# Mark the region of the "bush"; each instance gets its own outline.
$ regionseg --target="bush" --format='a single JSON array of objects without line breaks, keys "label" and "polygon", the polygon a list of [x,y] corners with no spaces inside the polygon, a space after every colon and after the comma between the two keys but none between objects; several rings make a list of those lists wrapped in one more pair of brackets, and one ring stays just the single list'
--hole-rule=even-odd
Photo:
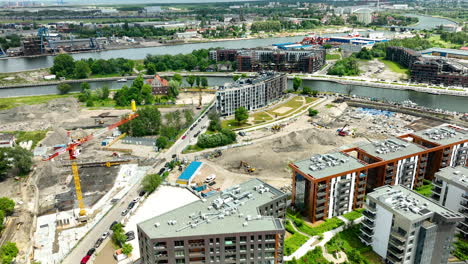
[{"label": "bush", "polygon": [[62,83],[58,85],[57,88],[59,90],[60,94],[67,94],[69,93],[71,89],[71,85],[66,83]]},{"label": "bush", "polygon": [[0,259],[2,262],[2,264],[8,264],[12,263],[13,259],[17,256],[19,251],[15,243],[10,242],[6,242],[1,248],[0,246]]},{"label": "bush", "polygon": [[311,108],[308,109],[308,114],[310,117],[314,117],[315,116],[319,113],[318,110]]},{"label": "bush", "polygon": [[156,147],[161,150],[162,149],[166,148],[167,144],[168,146],[169,140],[166,136],[161,136],[156,139]]},{"label": "bush", "polygon": [[148,194],[151,193],[162,183],[163,179],[159,174],[149,174],[145,176],[142,181],[143,190],[145,190]]},{"label": "bush", "polygon": [[232,143],[235,142],[236,138],[236,134],[232,131],[228,129],[220,129],[222,130],[218,133],[212,134],[203,134],[199,137],[197,142],[197,146],[201,148],[211,148],[220,146],[224,146]]},{"label": "bush", "polygon": [[354,58],[351,57],[343,59],[337,61],[330,69],[329,67],[327,74],[331,75],[346,76],[355,76],[360,74],[360,71],[357,62],[358,61]]},{"label": "bush", "polygon": [[1,198],[0,199],[0,210],[2,211],[8,216],[12,214],[14,210],[15,204],[15,202],[11,199],[7,197],[3,197]]},{"label": "bush", "polygon": [[131,253],[133,250],[133,246],[131,244],[127,243],[125,243],[122,247],[122,253],[126,255],[132,254]]}]

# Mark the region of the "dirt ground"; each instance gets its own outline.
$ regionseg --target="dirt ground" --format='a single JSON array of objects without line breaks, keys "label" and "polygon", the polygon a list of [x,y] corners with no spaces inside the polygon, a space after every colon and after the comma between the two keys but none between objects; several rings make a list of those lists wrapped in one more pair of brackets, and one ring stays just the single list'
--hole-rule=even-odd
[{"label": "dirt ground", "polygon": [[395,81],[399,81],[403,79],[407,79],[407,74],[397,73],[393,71],[383,63],[377,60],[378,59],[374,59],[370,61],[359,61],[359,67],[362,72],[361,77],[376,79],[380,80],[381,79],[392,82]]}]

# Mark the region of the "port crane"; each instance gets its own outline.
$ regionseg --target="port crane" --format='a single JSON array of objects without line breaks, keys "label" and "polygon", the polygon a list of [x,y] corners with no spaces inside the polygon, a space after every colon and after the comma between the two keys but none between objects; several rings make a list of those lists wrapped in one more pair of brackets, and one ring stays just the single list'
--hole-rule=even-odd
[{"label": "port crane", "polygon": [[79,210],[80,208],[79,214],[80,218],[86,215],[86,212],[83,200],[82,194],[79,174],[78,170],[78,166],[76,162],[77,157],[80,153],[78,147],[86,142],[98,137],[107,132],[138,117],[138,115],[136,112],[136,104],[134,100],[132,100],[131,105],[132,113],[125,118],[100,130],[95,133],[92,133],[80,139],[72,140],[68,132],[69,140],[66,146],[59,149],[47,157],[42,160],[45,161],[49,161],[55,158],[64,153],[68,152],[71,161],[71,166],[75,187],[75,188]]}]

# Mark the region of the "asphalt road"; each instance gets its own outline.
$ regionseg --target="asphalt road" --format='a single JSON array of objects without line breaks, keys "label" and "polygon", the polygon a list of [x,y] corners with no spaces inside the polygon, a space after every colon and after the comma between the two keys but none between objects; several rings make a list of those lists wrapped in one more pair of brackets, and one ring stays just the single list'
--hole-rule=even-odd
[{"label": "asphalt road", "polygon": [[[112,222],[122,220],[121,212],[126,209],[128,205],[133,199],[137,197],[140,189],[140,183],[136,183],[130,190],[101,220],[99,223],[95,225],[62,262],[65,264],[78,264],[85,255],[89,249],[93,247],[96,241],[101,237],[104,232],[109,231],[109,228]],[[204,132],[209,122],[207,113],[200,118],[192,125],[193,129],[188,129],[184,137],[182,137],[167,151],[159,156],[158,158],[162,159],[171,160],[174,154],[179,155],[185,147],[196,142],[195,134],[196,134],[200,131],[199,135]],[[157,171],[164,166],[164,162],[155,168]]]}]

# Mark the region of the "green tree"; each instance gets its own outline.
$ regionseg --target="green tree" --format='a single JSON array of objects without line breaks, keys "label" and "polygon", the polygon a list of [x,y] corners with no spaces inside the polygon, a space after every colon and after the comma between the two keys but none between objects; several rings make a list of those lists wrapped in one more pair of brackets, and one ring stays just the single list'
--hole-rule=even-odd
[{"label": "green tree", "polygon": [[7,216],[11,215],[14,212],[15,202],[11,199],[7,197],[1,197],[0,200],[0,210],[2,210],[5,214]]},{"label": "green tree", "polygon": [[189,127],[192,123],[194,120],[194,114],[192,110],[190,109],[184,109],[183,111],[185,122],[185,127]]},{"label": "green tree", "polygon": [[137,137],[153,135],[158,135],[161,127],[161,114],[157,107],[145,107],[137,110],[139,117],[128,122],[120,126],[119,128],[122,132],[126,133],[131,136],[137,136]]},{"label": "green tree", "polygon": [[80,88],[82,93],[86,90],[90,90],[91,88],[89,83],[87,82],[83,82],[80,84]]},{"label": "green tree", "polygon": [[156,73],[156,65],[153,63],[148,63],[147,67],[146,67],[147,69],[146,74],[149,75],[155,75]]},{"label": "green tree", "polygon": [[166,136],[161,136],[156,139],[156,148],[157,146],[159,150],[166,148],[167,144],[168,146],[169,140]]},{"label": "green tree", "polygon": [[59,89],[60,94],[67,94],[69,93],[71,89],[71,85],[67,83],[60,83],[57,87],[58,91]]},{"label": "green tree", "polygon": [[19,251],[15,243],[10,242],[6,242],[1,248],[0,246],[0,260],[1,260],[3,264],[8,264],[12,263],[13,259],[18,255]]},{"label": "green tree", "polygon": [[148,193],[152,193],[162,182],[163,181],[162,177],[158,174],[148,174],[143,178],[142,183],[143,190],[144,190]]},{"label": "green tree", "polygon": [[92,100],[92,93],[90,89],[85,89],[86,90],[83,90],[82,94],[81,92],[78,98],[79,101],[82,102],[87,102],[89,100],[93,101]]},{"label": "green tree", "polygon": [[127,243],[125,243],[122,247],[122,252],[124,255],[128,255],[132,253],[133,249],[133,246],[131,244]]},{"label": "green tree", "polygon": [[173,75],[172,80],[174,80],[178,82],[179,82],[179,86],[182,82],[183,78],[180,74],[177,73]]},{"label": "green tree", "polygon": [[33,156],[31,152],[25,149],[18,146],[10,150],[10,157],[13,158],[14,162],[13,163],[14,167],[18,169],[21,176],[22,175],[26,174],[31,171],[32,163],[33,165],[32,158]]},{"label": "green tree", "polygon": [[208,117],[210,121],[208,128],[209,131],[217,131],[221,130],[221,123],[219,114],[215,111],[211,111],[208,115]]},{"label": "green tree", "polygon": [[294,91],[296,91],[300,88],[302,84],[302,80],[301,78],[296,76],[295,78],[294,76],[293,83],[293,87]]},{"label": "green tree", "polygon": [[91,70],[87,62],[83,60],[82,60],[75,62],[74,71],[74,77],[78,79],[82,79],[87,78],[90,76],[91,72]]},{"label": "green tree", "polygon": [[179,82],[175,80],[170,80],[169,83],[168,96],[172,98],[176,98],[179,94],[180,83]]},{"label": "green tree", "polygon": [[240,79],[242,77],[239,75],[233,75],[232,77],[233,81],[236,81]]},{"label": "green tree", "polygon": [[186,82],[191,86],[189,87],[193,87],[194,83],[195,83],[196,77],[193,75],[188,75],[186,78]]},{"label": "green tree", "polygon": [[245,107],[240,107],[235,110],[235,119],[238,123],[240,126],[241,122],[242,122],[248,119],[249,116],[248,111]]},{"label": "green tree", "polygon": [[0,148],[0,181],[2,181],[7,178],[9,172],[12,166],[12,161],[11,163],[10,158],[6,149],[7,148]]},{"label": "green tree", "polygon": [[310,108],[308,110],[308,114],[310,117],[314,117],[315,116],[319,113],[316,109]]},{"label": "green tree", "polygon": [[310,87],[306,86],[304,86],[302,90],[302,94],[307,95],[311,94],[312,90]]},{"label": "green tree", "polygon": [[61,55],[57,55],[54,59],[53,65],[50,70],[51,73],[54,74],[58,77],[68,77],[66,78],[73,76],[75,66],[75,62],[73,58],[73,57],[68,54],[59,54]]},{"label": "green tree", "polygon": [[201,86],[201,77],[200,76],[196,76],[196,86],[199,87]]},{"label": "green tree", "polygon": [[208,81],[207,77],[201,77],[201,86],[205,88],[209,87],[208,86]]},{"label": "green tree", "polygon": [[108,85],[104,85],[101,89],[100,96],[99,94],[100,99],[104,100],[109,98],[110,92],[109,86]]},{"label": "green tree", "polygon": [[123,231],[117,230],[119,231],[114,231],[112,238],[113,242],[117,245],[121,246],[122,245],[126,242],[127,238],[127,237]]}]

